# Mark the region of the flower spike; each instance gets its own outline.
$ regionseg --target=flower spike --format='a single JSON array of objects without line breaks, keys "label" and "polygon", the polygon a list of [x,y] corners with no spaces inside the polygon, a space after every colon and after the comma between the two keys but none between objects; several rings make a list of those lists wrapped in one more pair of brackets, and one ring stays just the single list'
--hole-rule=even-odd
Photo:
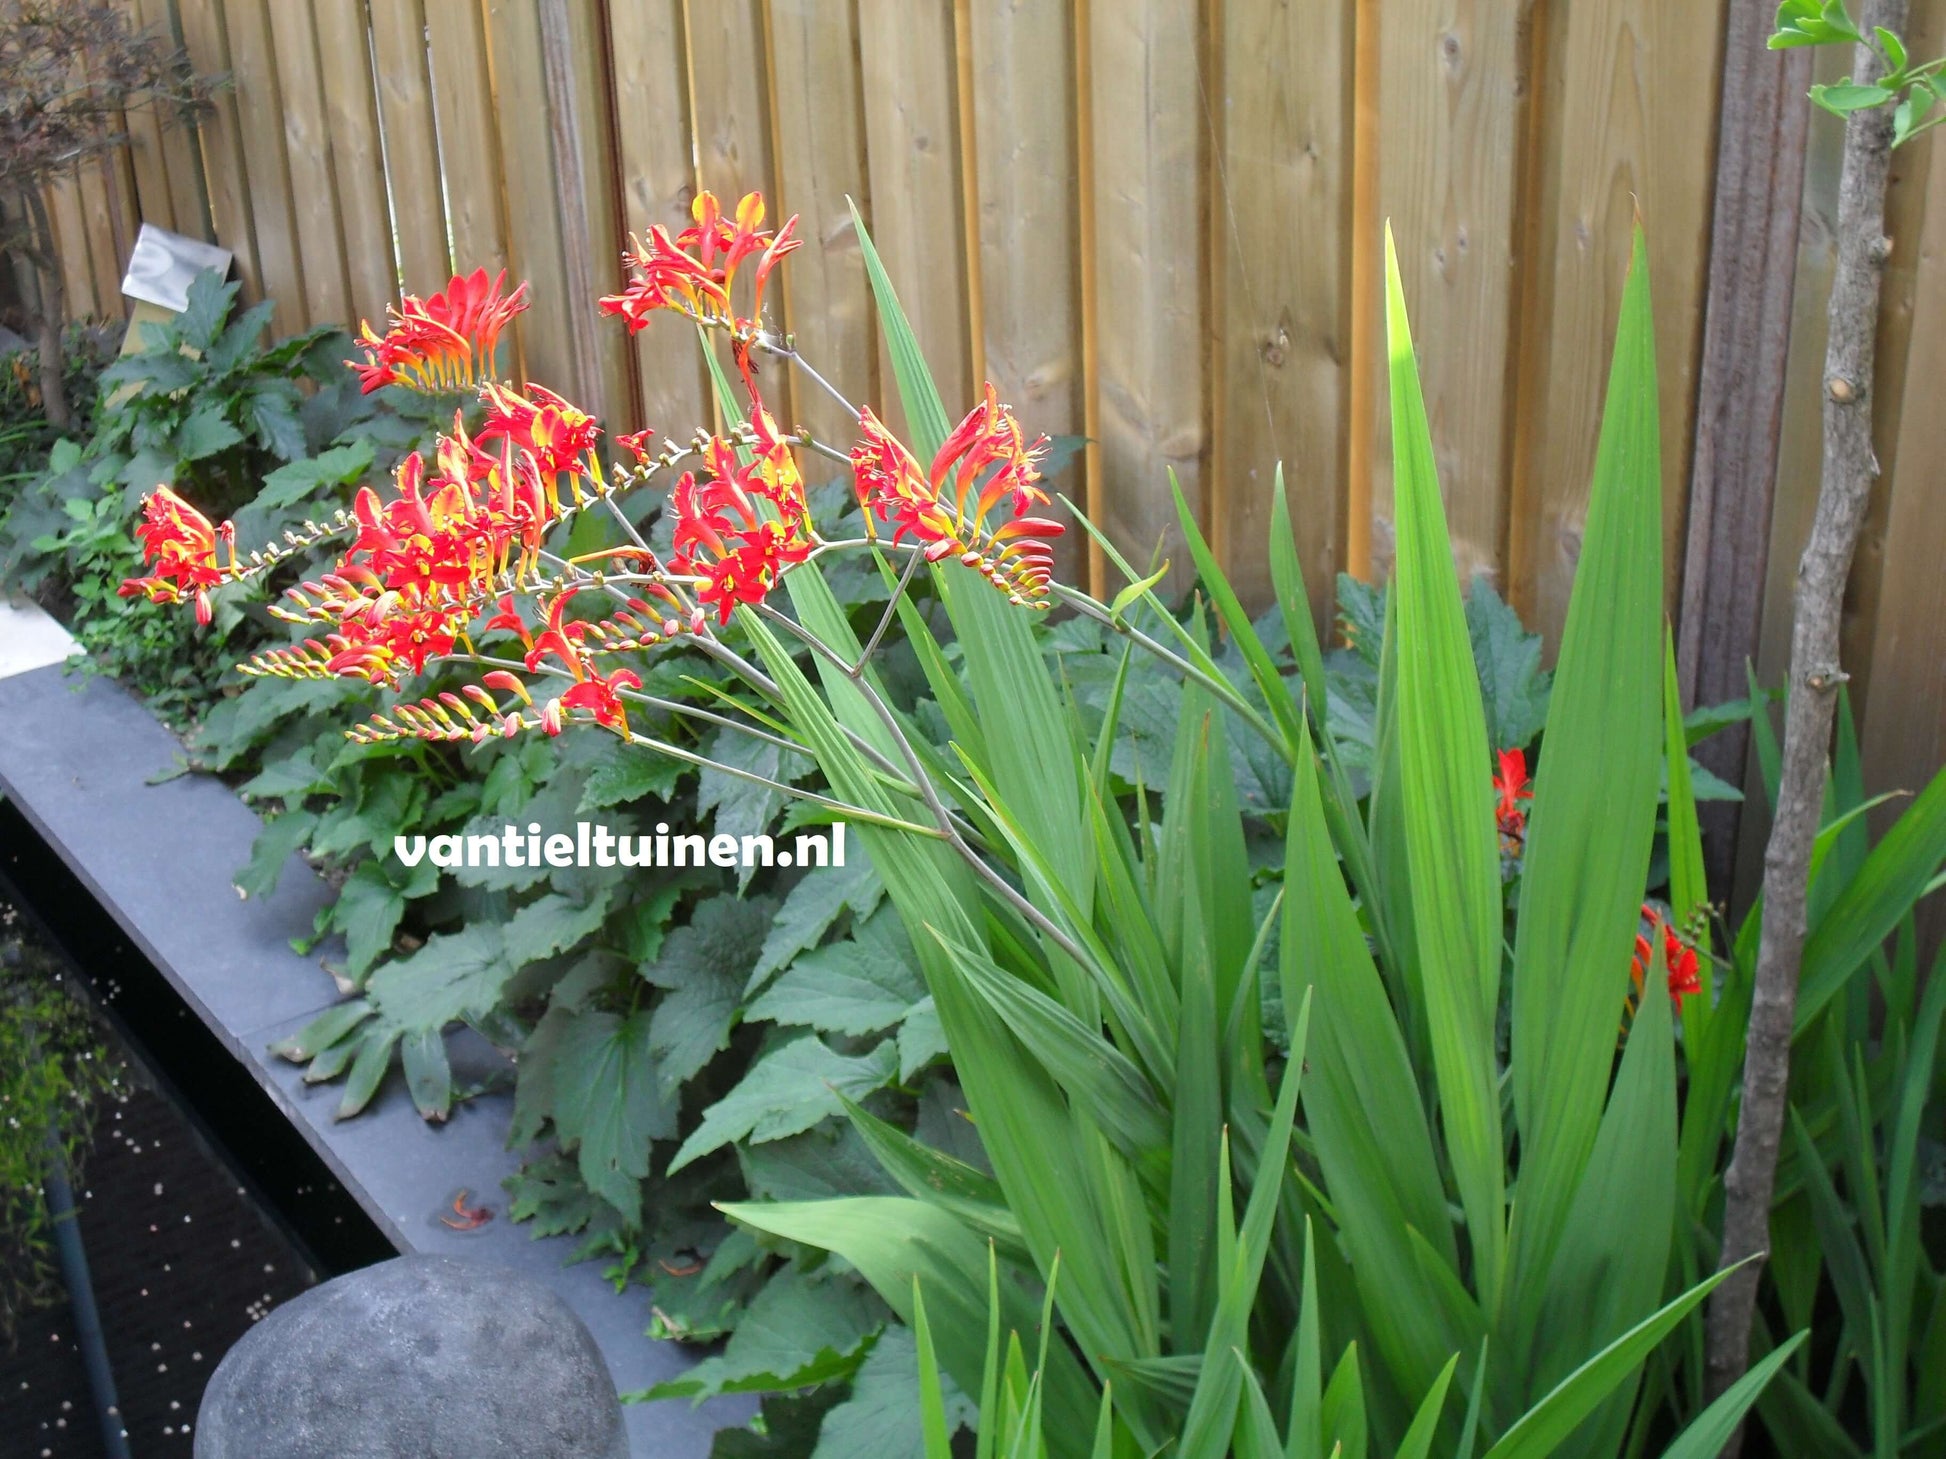
[{"label": "flower spike", "polygon": [[362,320],[359,347],[366,356],[365,363],[347,362],[359,373],[362,390],[367,394],[389,384],[429,393],[470,389],[491,375],[498,336],[513,316],[526,308],[526,283],[504,295],[505,270],[490,279],[482,267],[469,276],[455,275],[444,291],[424,300],[408,293],[397,307],[388,307],[390,328],[380,337]]}]

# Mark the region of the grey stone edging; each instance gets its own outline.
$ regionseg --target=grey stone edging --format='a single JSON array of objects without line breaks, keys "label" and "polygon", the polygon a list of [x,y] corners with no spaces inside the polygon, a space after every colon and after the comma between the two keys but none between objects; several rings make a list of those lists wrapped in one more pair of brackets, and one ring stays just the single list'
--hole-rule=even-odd
[{"label": "grey stone edging", "polygon": [[[396,1076],[358,1119],[336,1123],[337,1086],[305,1086],[299,1067],[270,1055],[268,1046],[339,1000],[334,983],[316,961],[293,952],[288,939],[308,934],[326,891],[316,874],[295,855],[271,898],[242,900],[231,883],[261,826],[256,814],[216,778],[188,775],[150,784],[181,761],[179,742],[131,694],[108,680],[67,675],[58,664],[0,677],[0,787],[258,1083],[399,1250],[499,1262],[528,1273],[554,1289],[593,1331],[619,1390],[639,1389],[684,1370],[696,1359],[678,1346],[643,1336],[650,1316],[639,1290],[618,1296],[602,1277],[599,1262],[563,1265],[575,1242],[569,1236],[537,1240],[507,1219],[501,1180],[517,1163],[503,1144],[513,1101],[505,1091],[467,1101],[440,1127],[421,1121]],[[630,1406],[626,1414],[632,1453],[663,1459],[702,1459],[717,1428],[743,1422],[755,1406],[746,1400],[716,1400],[693,1410],[678,1403]],[[503,1061],[485,1042],[464,1031],[450,1040],[456,1084],[466,1084]],[[456,1231],[438,1220],[462,1188],[494,1209],[495,1218],[475,1230]]]}]

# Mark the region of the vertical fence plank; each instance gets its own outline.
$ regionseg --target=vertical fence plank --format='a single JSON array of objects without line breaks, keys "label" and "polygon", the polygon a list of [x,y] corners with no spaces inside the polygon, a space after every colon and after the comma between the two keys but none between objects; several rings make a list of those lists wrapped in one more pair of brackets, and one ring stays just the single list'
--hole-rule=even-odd
[{"label": "vertical fence plank", "polygon": [[1207,316],[1202,130],[1197,58],[1201,42],[1193,9],[1166,0],[1135,0],[1090,8],[1096,302],[1101,526],[1138,568],[1156,554],[1178,565],[1170,584],[1179,590],[1190,580],[1164,473],[1173,467],[1193,510],[1203,517],[1206,443],[1203,373]]},{"label": "vertical fence plank", "polygon": [[324,62],[319,52],[311,0],[282,0],[270,6],[271,32],[283,105],[282,118],[307,307],[312,324],[344,323],[352,312],[343,226],[332,169],[332,138],[326,111],[323,82]]},{"label": "vertical fence plank", "polygon": [[79,182],[74,175],[57,178],[46,190],[50,216],[56,235],[56,245],[69,318],[102,317],[107,312],[102,302],[104,291],[97,284],[90,252]]},{"label": "vertical fence plank", "polygon": [[548,101],[536,0],[487,0],[487,22],[505,198],[509,268],[529,282],[535,307],[520,316],[516,326],[525,376],[573,396],[577,392],[571,339],[565,312],[571,305],[555,190],[555,165],[548,122]]},{"label": "vertical fence plank", "polygon": [[[873,234],[951,417],[956,418],[972,404],[971,349],[966,291],[964,194],[959,174],[958,83],[953,6],[949,0],[860,0],[858,11]],[[890,380],[890,368],[881,346],[880,378]],[[902,412],[893,424],[903,429]]]},{"label": "vertical fence plank", "polygon": [[1211,540],[1244,602],[1261,608],[1272,599],[1267,554],[1275,466],[1284,462],[1300,556],[1319,623],[1329,623],[1335,572],[1342,559],[1349,369],[1349,263],[1352,4],[1298,5],[1286,0],[1235,0],[1223,6],[1213,83],[1217,195],[1212,201],[1216,319],[1211,401],[1217,431],[1207,498]]},{"label": "vertical fence plank", "polygon": [[[689,95],[697,172],[696,187],[714,194],[728,212],[743,195],[756,190],[771,198],[775,193],[760,0],[685,0]],[[765,386],[771,407],[788,416],[795,416],[794,380],[774,368]]]},{"label": "vertical fence plank", "polygon": [[[685,223],[694,193],[681,0],[631,0],[608,6],[609,41],[613,58],[614,121],[622,182],[623,224],[628,231],[642,237],[655,224],[677,231]],[[692,333],[672,319],[657,319],[634,337],[640,398],[638,419],[666,436],[683,437],[707,419],[701,364]]]},{"label": "vertical fence plank", "polygon": [[1523,303],[1523,354],[1510,528],[1510,587],[1526,621],[1558,642],[1582,535],[1595,442],[1634,219],[1638,211],[1648,236],[1654,278],[1662,434],[1665,596],[1672,608],[1679,574],[1702,293],[1707,257],[1714,106],[1724,0],[1606,0],[1555,12],[1549,23],[1546,93],[1547,174],[1538,201],[1543,248],[1533,256],[1538,288]]},{"label": "vertical fence plank", "polygon": [[126,305],[119,292],[126,257],[122,252],[110,212],[109,179],[112,175],[110,158],[85,159],[77,169],[75,185],[80,199],[85,246],[89,257],[91,275],[96,282],[95,293],[97,307],[106,319],[126,314]]},{"label": "vertical fence plank", "polygon": [[468,273],[482,266],[491,274],[509,266],[502,207],[500,146],[494,111],[485,20],[481,0],[438,0],[436,23],[428,25],[429,60],[436,113],[441,170],[449,212],[454,270]]},{"label": "vertical fence plank", "polygon": [[[206,242],[213,238],[211,210],[198,140],[198,119],[171,106],[157,104],[155,114],[160,133],[161,151],[178,231]],[[139,0],[138,9],[141,25],[173,52],[186,51],[179,18],[170,0]]]},{"label": "vertical fence plank", "polygon": [[339,204],[350,306],[340,321],[355,331],[359,319],[379,319],[398,291],[398,280],[369,38],[363,0],[314,0],[331,166]]},{"label": "vertical fence plank", "polygon": [[1946,372],[1946,148],[1934,139],[1910,147],[1929,175],[1923,223],[1894,241],[1916,261],[1917,284],[1911,307],[1910,350],[1903,373],[1890,474],[1881,586],[1869,650],[1870,675],[1863,743],[1869,790],[1921,790],[1946,759],[1946,575],[1940,572],[1941,547],[1946,545],[1946,493],[1940,490],[1939,463],[1946,458],[1946,413],[1939,409],[1939,381]]},{"label": "vertical fence plank", "polygon": [[[250,191],[247,180],[235,85],[221,87],[199,123],[206,182],[215,240],[232,253],[244,297],[252,302],[262,295]],[[201,75],[227,74],[231,71],[230,49],[222,11],[222,0],[179,0],[181,22],[191,66]]]},{"label": "vertical fence plank", "polygon": [[[145,97],[124,112],[123,119],[128,139],[127,150],[135,181],[140,220],[171,231],[194,233],[193,220],[187,228],[178,228],[175,194],[171,190],[163,137],[162,115],[153,99]],[[121,8],[132,32],[151,35],[167,44],[166,25],[159,29],[152,25],[141,0],[121,0]]]},{"label": "vertical fence plank", "polygon": [[[982,316],[978,321],[987,375],[1014,406],[1028,434],[1073,435],[1082,431],[1083,415],[1077,213],[1070,180],[1075,149],[1073,37],[1067,0],[1026,0],[1009,7],[976,6],[971,18]],[[1076,581],[1086,545],[1077,529],[1059,543],[1058,575]],[[1079,496],[1079,472],[1054,486]]]},{"label": "vertical fence plank", "polygon": [[223,0],[237,111],[247,121],[240,129],[248,196],[253,219],[261,291],[275,303],[274,330],[287,334],[306,328],[309,317],[283,126],[275,124],[283,115],[283,102],[265,0]]},{"label": "vertical fence plank", "polygon": [[[1746,663],[1756,654],[1783,407],[1808,132],[1811,53],[1804,48],[1770,52],[1763,45],[1772,21],[1766,6],[1735,3],[1727,30],[1719,111],[1748,120],[1721,133],[1715,181],[1710,265],[1679,623],[1678,660],[1685,700],[1695,706],[1742,697]],[[1731,869],[1742,806],[1723,800],[1701,808],[1711,875],[1721,885]],[[1746,726],[1734,725],[1699,747],[1698,758],[1731,784],[1742,780],[1748,742]]]},{"label": "vertical fence plank", "polygon": [[424,0],[371,0],[370,12],[387,175],[404,291],[423,295],[440,289],[450,276],[454,265],[449,250],[427,50],[427,27]]},{"label": "vertical fence plank", "polygon": [[[1392,0],[1378,29],[1377,194],[1380,216],[1392,224],[1413,331],[1421,344],[1421,376],[1454,549],[1464,581],[1481,572],[1499,575],[1505,511],[1519,148],[1529,86],[1526,46],[1532,1],[1455,8],[1448,0]],[[1394,542],[1389,408],[1375,411],[1372,461],[1372,566],[1380,576],[1389,572]],[[1369,363],[1379,400],[1385,399],[1383,351]],[[1355,303],[1382,316],[1383,294]]]},{"label": "vertical fence plank", "polygon": [[[770,59],[772,130],[776,145],[776,223],[797,212],[805,246],[782,266],[781,318],[807,359],[853,401],[883,410],[883,388],[875,377],[877,357],[871,304],[847,197],[868,210],[856,17],[851,5],[824,0],[768,0],[764,48]],[[851,440],[857,424],[823,392],[808,385],[795,393],[795,416],[819,438],[843,446]]]},{"label": "vertical fence plank", "polygon": [[615,430],[626,429],[634,409],[632,372],[624,327],[598,312],[598,297],[616,292],[624,282],[621,255],[626,232],[620,219],[616,147],[611,123],[613,90],[609,55],[599,7],[583,3],[563,3],[568,23],[568,84],[573,87],[574,153],[579,169],[579,195],[586,222],[570,249],[569,262],[575,295],[568,305],[572,318],[584,332],[593,354],[593,378],[589,396],[594,410]]},{"label": "vertical fence plank", "polygon": [[[1891,507],[1906,438],[1901,403],[1907,396],[1908,373],[1931,358],[1919,322],[1916,299],[1923,284],[1923,236],[1937,174],[1929,165],[1933,145],[1924,141],[1897,149],[1892,156],[1885,211],[1885,232],[1895,243],[1882,275],[1875,372],[1874,433],[1881,472],[1870,498],[1853,565],[1841,627],[1841,656],[1853,678],[1849,691],[1860,719],[1870,717],[1876,623],[1882,606],[1884,569],[1895,544],[1891,536]],[[1946,45],[1946,0],[1919,0],[1910,6],[1906,36],[1914,55],[1937,56]]]},{"label": "vertical fence plank", "polygon": [[135,183],[138,220],[171,231],[179,231],[162,151],[162,141],[157,110],[153,103],[145,103],[124,113],[128,137],[127,152]]}]

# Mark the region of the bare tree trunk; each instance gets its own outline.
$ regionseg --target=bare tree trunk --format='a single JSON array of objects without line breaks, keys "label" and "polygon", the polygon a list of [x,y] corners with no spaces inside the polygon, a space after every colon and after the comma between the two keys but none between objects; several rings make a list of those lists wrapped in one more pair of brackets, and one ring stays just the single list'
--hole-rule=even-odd
[{"label": "bare tree trunk", "polygon": [[32,221],[38,291],[37,330],[42,406],[48,422],[59,430],[65,430],[72,424],[72,414],[66,393],[63,342],[66,321],[65,294],[58,253],[45,202],[36,186],[21,189]]},{"label": "bare tree trunk", "polygon": [[[1840,616],[1844,591],[1878,465],[1871,441],[1874,354],[1881,276],[1891,243],[1881,235],[1891,147],[1891,116],[1883,107],[1852,113],[1847,120],[1837,227],[1838,259],[1829,305],[1829,337],[1824,374],[1822,479],[1813,525],[1800,562],[1796,589],[1782,768],[1776,811],[1765,855],[1762,926],[1747,1039],[1741,1108],[1732,1160],[1727,1175],[1721,1268],[1768,1251],[1770,1209],[1788,1093],[1790,1052],[1804,939],[1809,861],[1819,826],[1837,690],[1846,678],[1839,664]],[[1720,1394],[1745,1372],[1761,1259],[1728,1278],[1711,1297],[1708,1318],[1708,1380],[1711,1395]],[[1867,0],[1861,27],[1905,28],[1907,0]],[[1883,74],[1875,52],[1857,46],[1852,79],[1867,85]],[[1741,1449],[1740,1431],[1722,1451],[1732,1457]]]}]

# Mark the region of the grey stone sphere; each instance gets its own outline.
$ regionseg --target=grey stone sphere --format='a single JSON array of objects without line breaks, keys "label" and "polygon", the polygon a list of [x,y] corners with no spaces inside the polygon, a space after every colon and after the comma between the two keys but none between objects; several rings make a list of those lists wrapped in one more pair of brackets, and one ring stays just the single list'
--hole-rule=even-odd
[{"label": "grey stone sphere", "polygon": [[402,1257],[333,1279],[278,1307],[241,1339],[215,1369],[200,1406],[194,1441],[194,1459],[629,1459],[620,1403],[594,1338],[571,1309],[546,1286],[506,1267],[421,1255]]}]

